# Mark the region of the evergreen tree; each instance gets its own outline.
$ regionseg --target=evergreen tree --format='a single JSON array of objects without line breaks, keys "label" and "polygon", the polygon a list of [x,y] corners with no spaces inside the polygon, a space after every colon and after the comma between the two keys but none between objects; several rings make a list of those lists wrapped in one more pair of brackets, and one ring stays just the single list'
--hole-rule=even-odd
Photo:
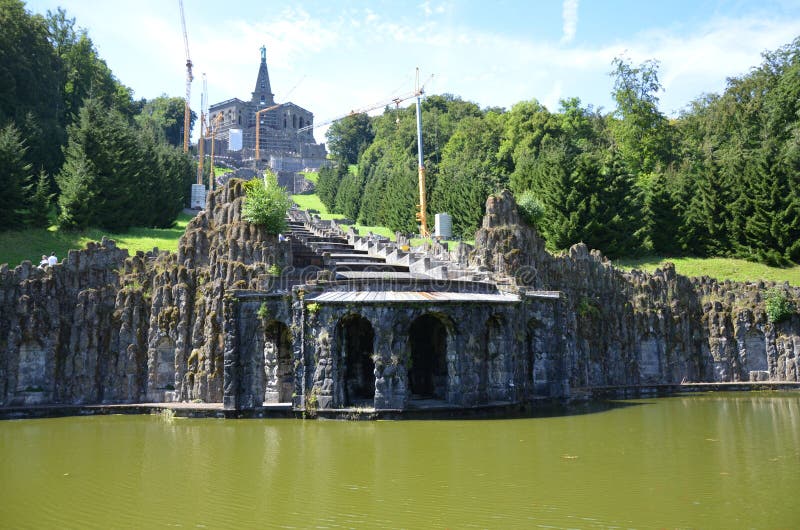
[{"label": "evergreen tree", "polygon": [[2,192],[0,196],[0,230],[7,230],[21,227],[25,220],[23,216],[24,197],[23,186],[31,177],[31,166],[25,159],[26,148],[19,132],[13,124],[8,124],[0,130],[0,188]]},{"label": "evergreen tree", "polygon": [[68,128],[69,140],[65,155],[66,161],[57,180],[62,192],[59,202],[60,210],[59,225],[66,228],[84,228],[88,226],[98,226],[118,231],[123,230],[136,223],[141,208],[147,208],[148,202],[144,200],[145,178],[146,170],[153,168],[146,165],[146,158],[136,133],[118,111],[105,108],[98,100],[90,99],[80,111],[78,122]]},{"label": "evergreen tree", "polygon": [[25,218],[25,225],[33,227],[47,227],[50,221],[49,216],[54,194],[50,192],[50,185],[51,179],[42,169],[39,173],[38,178],[30,177],[28,183],[24,188],[24,194],[26,198],[25,204],[26,208]]},{"label": "evergreen tree", "polygon": [[335,208],[337,190],[341,179],[345,176],[347,169],[345,165],[340,164],[335,166],[328,166],[324,167],[319,170],[316,188],[316,192],[322,202],[331,213]]}]

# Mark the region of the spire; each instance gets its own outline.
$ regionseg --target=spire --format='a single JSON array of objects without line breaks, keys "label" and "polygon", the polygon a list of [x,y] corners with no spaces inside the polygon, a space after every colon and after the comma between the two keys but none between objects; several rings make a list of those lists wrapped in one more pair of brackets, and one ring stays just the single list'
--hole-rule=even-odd
[{"label": "spire", "polygon": [[258,106],[269,106],[274,105],[274,94],[271,93],[271,89],[268,71],[266,61],[266,47],[262,45],[260,49],[261,55],[261,61],[255,88],[252,94],[251,102]]}]

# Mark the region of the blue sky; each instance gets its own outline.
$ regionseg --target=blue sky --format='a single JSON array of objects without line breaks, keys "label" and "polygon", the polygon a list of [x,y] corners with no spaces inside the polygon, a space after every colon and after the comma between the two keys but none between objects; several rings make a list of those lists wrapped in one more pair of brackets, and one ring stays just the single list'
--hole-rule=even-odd
[{"label": "blue sky", "polygon": [[[220,1],[184,0],[191,57],[196,67],[191,106],[200,108],[201,73],[206,72],[211,102],[232,98],[249,99],[257,73],[260,46],[265,43],[272,87],[277,102],[290,100],[314,112],[316,123],[413,91],[415,66],[424,80],[434,74],[426,86],[427,93],[451,93],[484,106],[511,107],[515,102],[535,98],[554,111],[560,98],[579,97],[584,103],[612,111],[610,68],[613,57],[624,55],[636,63],[649,59],[661,61],[661,110],[673,116],[703,92],[722,92],[727,77],[742,74],[761,62],[760,53],[785,45],[800,35],[800,2],[796,0],[725,1],[675,0],[654,2],[621,0],[368,1],[229,1],[230,12],[219,13]],[[27,9],[41,14],[60,5],[86,30],[117,77],[140,97],[152,98],[161,94],[180,96],[184,93],[184,53],[177,0],[140,0],[136,2],[98,2],[94,0],[38,0],[27,2]],[[314,131],[318,141],[324,140],[324,127]]]}]

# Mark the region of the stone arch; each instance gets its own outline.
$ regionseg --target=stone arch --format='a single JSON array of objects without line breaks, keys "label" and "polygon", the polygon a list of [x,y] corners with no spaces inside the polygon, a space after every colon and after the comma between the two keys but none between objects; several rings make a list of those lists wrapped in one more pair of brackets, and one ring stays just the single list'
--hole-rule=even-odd
[{"label": "stone arch", "polygon": [[263,351],[265,383],[264,398],[264,403],[284,403],[291,402],[294,391],[294,370],[292,340],[291,330],[283,323],[272,319],[264,325],[264,344]]},{"label": "stone arch", "polygon": [[413,320],[409,328],[410,365],[408,368],[408,390],[411,398],[447,400],[449,382],[448,363],[447,359],[452,340],[451,326],[446,316],[435,313],[426,313]]},{"label": "stone arch", "polygon": [[341,361],[342,402],[344,406],[362,405],[366,403],[373,405],[375,396],[375,365],[373,360],[375,337],[373,326],[368,319],[358,314],[350,314],[343,317],[338,321],[336,329],[336,338]]},{"label": "stone arch", "polygon": [[40,391],[44,391],[47,382],[46,373],[46,356],[44,350],[37,340],[29,340],[22,343],[19,348],[17,390],[18,392]]},{"label": "stone arch", "polygon": [[164,390],[171,391],[175,389],[175,345],[173,340],[166,336],[161,338],[157,344],[155,354],[155,373],[154,388],[157,390]]}]

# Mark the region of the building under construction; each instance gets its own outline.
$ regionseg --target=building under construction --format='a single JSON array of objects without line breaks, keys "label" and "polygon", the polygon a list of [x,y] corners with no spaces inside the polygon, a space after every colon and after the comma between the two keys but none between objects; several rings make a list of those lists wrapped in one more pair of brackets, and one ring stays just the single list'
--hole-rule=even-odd
[{"label": "building under construction", "polygon": [[[261,46],[261,59],[254,91],[248,102],[235,98],[210,105],[208,119],[210,124],[217,124],[215,139],[215,150],[219,158],[226,159],[236,166],[255,162],[258,167],[268,166],[278,172],[288,171],[295,172],[308,168],[316,169],[325,164],[327,153],[324,144],[317,144],[313,135],[313,113],[291,102],[276,103],[271,88],[266,59],[266,48]],[[210,152],[210,138],[206,145],[206,152]]]}]

